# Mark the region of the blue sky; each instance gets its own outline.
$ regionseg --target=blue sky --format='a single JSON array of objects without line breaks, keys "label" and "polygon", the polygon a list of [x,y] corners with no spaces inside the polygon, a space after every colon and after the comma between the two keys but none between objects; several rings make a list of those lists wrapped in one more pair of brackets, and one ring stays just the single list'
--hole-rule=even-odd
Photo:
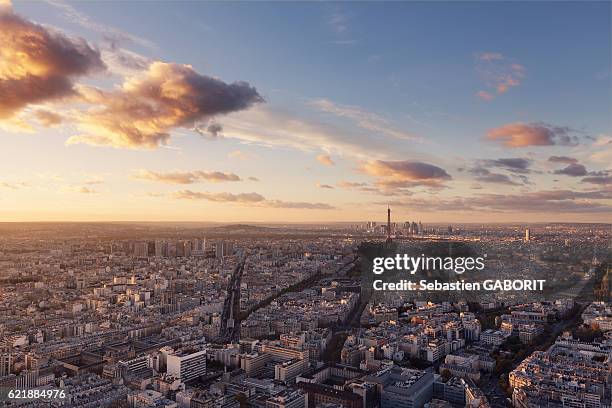
[{"label": "blue sky", "polygon": [[[605,221],[610,219],[611,180],[610,2],[289,2],[14,2],[11,13],[72,38],[83,37],[100,53],[107,69],[102,73],[71,76],[74,86],[96,87],[119,97],[122,82],[152,80],[151,63],[177,64],[166,68],[174,75],[182,64],[189,64],[195,75],[218,78],[224,82],[247,81],[265,101],[219,114],[202,113],[195,122],[172,122],[162,129],[170,136],[163,143],[139,144],[100,125],[101,118],[89,113],[116,109],[103,101],[36,101],[11,112],[5,123],[26,122],[35,110],[51,111],[64,117],[60,125],[46,127],[35,124],[23,135],[11,125],[0,131],[0,146],[13,153],[1,169],[6,175],[0,197],[7,205],[6,219],[113,219],[263,221],[281,218],[288,221],[364,220],[377,217],[385,203],[394,203],[400,216],[434,221],[547,220]],[[206,179],[171,181],[167,174],[212,171],[239,174],[241,183],[225,183]],[[214,122],[222,126],[222,139],[202,138],[193,128]],[[114,57],[127,54],[147,63],[130,72],[112,62]],[[71,211],[53,211],[23,202],[47,200]],[[58,183],[52,194],[42,188],[50,174]],[[101,181],[79,194],[89,176]],[[509,203],[522,196],[524,202],[514,211]],[[495,162],[499,159],[520,159],[524,161]],[[257,192],[258,198],[237,197]],[[566,157],[561,161],[550,160],[551,156]]]}]

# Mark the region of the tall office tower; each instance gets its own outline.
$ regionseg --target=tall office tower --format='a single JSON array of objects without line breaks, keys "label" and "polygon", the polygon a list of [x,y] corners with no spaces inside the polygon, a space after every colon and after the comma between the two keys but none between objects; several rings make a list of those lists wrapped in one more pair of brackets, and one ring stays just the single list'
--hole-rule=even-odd
[{"label": "tall office tower", "polygon": [[223,246],[223,256],[229,256],[233,255],[234,251],[234,247],[233,242],[225,242]]},{"label": "tall office tower", "polygon": [[391,211],[389,206],[388,205],[387,218],[387,241],[390,242],[391,240]]},{"label": "tall office tower", "polygon": [[197,352],[193,353],[178,352],[167,355],[167,373],[178,377],[183,383],[197,378],[206,374],[206,350]]},{"label": "tall office tower", "polygon": [[151,241],[147,242],[147,254],[150,258],[151,257],[155,256],[155,242]]},{"label": "tall office tower", "polygon": [[163,247],[164,243],[160,240],[156,240],[155,243],[155,256],[158,257],[162,257],[164,256]]},{"label": "tall office tower", "polygon": [[134,255],[137,257],[147,257],[148,255],[148,246],[147,242],[136,242],[134,246]]},{"label": "tall office tower", "polygon": [[12,357],[11,353],[7,352],[2,352],[0,349],[0,377],[8,376],[11,373],[13,360]]},{"label": "tall office tower", "polygon": [[222,258],[224,255],[224,242],[222,241],[220,241],[216,243],[215,252],[215,257],[218,258]]},{"label": "tall office tower", "polygon": [[526,228],[525,231],[525,242],[529,242],[530,240],[530,232],[529,228]]},{"label": "tall office tower", "polygon": [[176,244],[176,256],[179,257],[184,257],[185,255],[185,249],[184,242],[180,241],[179,240]]},{"label": "tall office tower", "polygon": [[423,226],[421,222],[419,220],[418,227],[418,231],[420,234],[424,234]]},{"label": "tall office tower", "polygon": [[177,247],[176,243],[172,242],[168,242],[170,243],[167,243],[167,256],[173,258],[177,256]]},{"label": "tall office tower", "polygon": [[192,255],[192,242],[188,240],[189,241],[185,241],[184,246],[185,256],[187,257],[191,257]]}]

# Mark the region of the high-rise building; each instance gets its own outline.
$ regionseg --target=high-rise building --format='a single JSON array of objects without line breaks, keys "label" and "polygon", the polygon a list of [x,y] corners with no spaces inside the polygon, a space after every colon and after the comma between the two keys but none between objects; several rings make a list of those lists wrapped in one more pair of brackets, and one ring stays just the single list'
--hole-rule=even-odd
[{"label": "high-rise building", "polygon": [[233,255],[234,250],[233,246],[233,242],[230,242],[220,241],[216,243],[215,253],[215,257],[220,258]]},{"label": "high-rise building", "polygon": [[390,242],[391,240],[391,212],[390,207],[388,207],[387,214],[387,242]]},{"label": "high-rise building", "polygon": [[147,242],[138,242],[134,244],[134,256],[137,257],[147,257],[148,255],[148,246]]},{"label": "high-rise building", "polygon": [[7,352],[1,352],[0,350],[0,377],[6,376],[10,374],[12,369],[12,365],[13,361],[11,353]]},{"label": "high-rise building", "polygon": [[165,244],[164,242],[160,240],[156,240],[155,243],[155,256],[158,257],[163,257],[165,256],[165,252],[164,250]]},{"label": "high-rise building", "polygon": [[529,242],[530,240],[530,230],[531,229],[527,228],[525,230],[525,242]]}]

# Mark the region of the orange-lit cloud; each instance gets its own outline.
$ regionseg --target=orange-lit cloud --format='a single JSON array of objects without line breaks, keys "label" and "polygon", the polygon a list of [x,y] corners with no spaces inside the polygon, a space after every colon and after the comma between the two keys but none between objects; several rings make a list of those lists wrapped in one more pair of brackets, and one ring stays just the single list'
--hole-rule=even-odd
[{"label": "orange-lit cloud", "polygon": [[92,47],[83,39],[71,38],[42,26],[28,21],[14,13],[10,5],[5,3],[0,9],[0,120],[9,119],[28,105],[50,101],[75,94],[73,79],[105,68],[98,50]]},{"label": "orange-lit cloud", "polygon": [[486,101],[490,101],[494,99],[495,96],[492,94],[488,92],[484,91],[479,91],[478,93],[477,91],[477,96],[481,99]]},{"label": "orange-lit cloud", "polygon": [[191,184],[202,181],[206,181],[215,183],[219,182],[238,181],[243,181],[237,174],[217,171],[202,171],[202,170],[178,172],[158,172],[142,169],[133,174],[133,178],[170,184]]},{"label": "orange-lit cloud", "polygon": [[255,88],[245,82],[236,82],[228,84],[218,79],[199,74],[191,66],[171,63],[153,62],[147,71],[127,79],[119,90],[107,91],[92,87],[80,86],[79,90],[84,102],[91,104],[92,108],[78,117],[79,126],[83,133],[68,139],[67,144],[85,143],[95,145],[104,145],[120,148],[155,148],[169,142],[171,131],[176,128],[193,128],[217,115],[243,110],[263,100]]},{"label": "orange-lit cloud", "polygon": [[39,109],[34,114],[34,115],[40,124],[46,127],[50,127],[55,126],[61,124],[63,119],[61,115],[47,110]]},{"label": "orange-lit cloud", "polygon": [[327,210],[334,209],[333,206],[322,203],[296,202],[277,200],[268,200],[260,194],[254,192],[248,193],[240,193],[236,194],[232,193],[224,192],[215,193],[211,192],[198,192],[190,190],[182,190],[173,194],[173,198],[188,200],[204,200],[214,202],[246,204],[258,207],[268,207],[275,208],[298,209]]},{"label": "orange-lit cloud", "polygon": [[225,202],[248,203],[256,203],[265,201],[265,198],[261,195],[257,193],[242,193],[236,194],[224,192],[217,193],[207,192],[198,192],[190,190],[182,190],[175,193],[173,196],[178,199],[197,200],[205,200],[215,202]]},{"label": "orange-lit cloud", "polygon": [[554,126],[543,123],[526,124],[519,122],[504,125],[500,127],[491,129],[486,134],[487,139],[498,142],[501,142],[504,146],[514,148],[533,146],[566,145],[577,145],[579,138],[573,134],[575,132],[572,128]]},{"label": "orange-lit cloud", "polygon": [[496,95],[504,94],[512,87],[518,87],[526,76],[526,70],[524,66],[515,62],[511,59],[506,57],[500,53],[491,52],[481,53],[476,55],[476,70],[490,91],[481,90],[475,94],[483,100],[490,101],[494,99]]},{"label": "orange-lit cloud", "polygon": [[316,157],[317,161],[322,164],[326,166],[332,166],[336,164],[334,162],[329,155],[325,154],[321,154]]},{"label": "orange-lit cloud", "polygon": [[318,182],[314,185],[318,188],[323,189],[334,189],[334,187],[328,184],[323,184]]},{"label": "orange-lit cloud", "polygon": [[364,163],[360,168],[365,173],[379,178],[377,183],[382,186],[393,187],[405,187],[411,185],[422,185],[439,186],[445,181],[450,180],[451,176],[443,169],[437,166],[422,162],[408,161],[391,161],[373,160]]},{"label": "orange-lit cloud", "polygon": [[367,183],[359,182],[354,182],[343,180],[341,181],[339,181],[336,185],[341,188],[354,188],[363,187],[367,186]]}]

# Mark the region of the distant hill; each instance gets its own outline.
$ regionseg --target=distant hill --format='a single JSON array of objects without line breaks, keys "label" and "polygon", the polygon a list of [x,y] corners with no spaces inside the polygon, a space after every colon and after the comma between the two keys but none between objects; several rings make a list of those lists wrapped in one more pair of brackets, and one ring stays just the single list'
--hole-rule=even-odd
[{"label": "distant hill", "polygon": [[227,225],[210,228],[209,231],[213,232],[238,233],[242,232],[243,233],[250,233],[259,232],[263,233],[270,232],[274,232],[278,230],[277,228],[273,228],[260,226],[256,226],[244,224],[230,224],[232,225]]}]

